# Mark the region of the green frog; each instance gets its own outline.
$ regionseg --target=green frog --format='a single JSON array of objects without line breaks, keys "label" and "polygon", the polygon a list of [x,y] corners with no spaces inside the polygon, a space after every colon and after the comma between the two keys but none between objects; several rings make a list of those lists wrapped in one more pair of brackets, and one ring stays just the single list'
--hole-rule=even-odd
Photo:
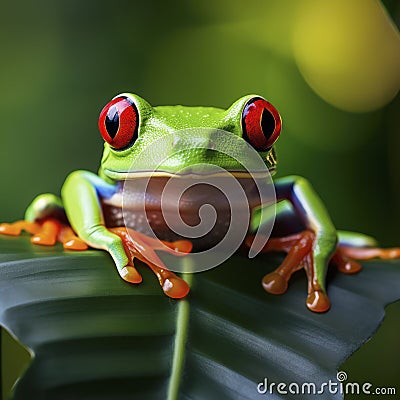
[{"label": "green frog", "polygon": [[[263,202],[255,189],[254,175],[243,169],[243,165],[233,157],[222,155],[212,150],[213,133],[221,129],[232,137],[222,144],[227,152],[240,153],[250,146],[263,161],[267,174],[274,174],[277,164],[275,144],[281,132],[282,123],[279,111],[269,102],[259,95],[247,95],[236,101],[227,110],[211,107],[160,106],[153,107],[140,96],[130,93],[123,93],[113,98],[100,112],[99,129],[104,141],[104,151],[98,174],[81,170],[72,172],[65,181],[60,197],[50,194],[44,194],[37,197],[26,210],[25,219],[14,223],[0,225],[0,234],[19,235],[23,229],[32,234],[31,243],[52,246],[59,240],[67,250],[85,250],[89,247],[108,251],[113,259],[120,277],[130,283],[139,284],[143,279],[134,264],[135,258],[146,263],[156,275],[165,294],[172,298],[184,298],[190,289],[186,281],[166,267],[154,251],[161,250],[183,257],[195,248],[210,247],[224,236],[223,229],[196,240],[175,234],[164,220],[160,201],[165,185],[172,179],[193,179],[192,165],[213,165],[238,179],[248,201],[250,220],[242,227],[244,236],[243,247],[252,247],[259,228],[271,222],[274,216],[259,211],[272,206]],[[263,278],[262,285],[267,292],[278,295],[286,291],[290,278],[295,271],[304,268],[308,279],[307,307],[314,312],[326,312],[331,305],[325,286],[328,263],[334,264],[344,273],[356,273],[362,268],[356,260],[375,257],[394,258],[400,255],[400,249],[380,249],[373,238],[360,234],[337,231],[322,202],[307,180],[297,175],[274,180],[276,223],[270,238],[262,245],[261,252],[276,251],[287,253],[281,265]],[[222,216],[226,215],[224,201],[219,199],[218,191],[205,189],[188,192],[179,210],[190,226],[196,224],[201,203],[216,199]],[[129,198],[129,219],[123,217],[124,185],[127,181],[134,182]],[[174,132],[194,129],[189,145],[178,151],[180,142]],[[158,146],[154,158],[151,151],[157,141],[172,135],[175,139]],[[144,207],[146,218],[136,217],[135,206],[139,203]],[[147,193],[144,199],[139,200],[142,180],[147,180]],[[218,217],[216,225],[227,226],[227,222]],[[149,235],[148,228],[156,232],[157,238]],[[150,156],[144,159],[142,155],[146,148]],[[141,162],[134,164],[142,156]],[[141,165],[133,169],[131,165]]]}]

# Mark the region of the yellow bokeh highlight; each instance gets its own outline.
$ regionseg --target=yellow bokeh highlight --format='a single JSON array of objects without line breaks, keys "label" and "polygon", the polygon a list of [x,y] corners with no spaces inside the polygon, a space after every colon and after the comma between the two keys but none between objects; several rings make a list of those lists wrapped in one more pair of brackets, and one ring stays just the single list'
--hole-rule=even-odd
[{"label": "yellow bokeh highlight", "polygon": [[319,0],[305,0],[299,9],[293,30],[293,49],[296,62],[304,78],[316,93],[329,103],[343,110],[355,112],[366,112],[379,109],[393,99],[400,87],[400,34],[379,1],[371,0],[337,0],[333,1]]}]

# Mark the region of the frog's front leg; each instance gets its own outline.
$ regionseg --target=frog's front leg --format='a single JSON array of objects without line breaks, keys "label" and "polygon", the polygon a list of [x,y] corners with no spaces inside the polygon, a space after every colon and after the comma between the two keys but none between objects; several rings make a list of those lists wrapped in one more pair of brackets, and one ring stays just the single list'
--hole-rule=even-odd
[{"label": "frog's front leg", "polygon": [[133,259],[138,258],[149,266],[157,276],[165,294],[173,298],[182,298],[190,291],[187,283],[166,268],[153,250],[164,250],[176,255],[184,255],[191,251],[190,242],[185,241],[172,243],[164,242],[165,246],[161,246],[159,241],[132,230],[128,231],[125,227],[108,229],[105,225],[100,199],[112,196],[115,192],[115,186],[106,182],[95,174],[85,171],[75,171],[67,177],[62,189],[62,199],[66,214],[71,225],[80,238],[92,247],[108,251],[113,258],[118,271],[123,280],[133,283],[140,283],[143,279],[134,266]]},{"label": "frog's front leg", "polygon": [[112,233],[105,227],[103,214],[100,201],[101,197],[110,197],[115,191],[115,186],[106,182],[95,174],[87,171],[73,171],[67,178],[62,188],[62,202],[69,222],[76,233],[88,244],[92,247],[99,249],[104,249],[110,253],[122,278],[129,280],[130,273],[135,282],[137,278],[137,272],[130,268],[124,269],[128,264],[129,260],[125,252],[121,239],[116,235]]},{"label": "frog's front leg", "polygon": [[287,283],[293,273],[302,268],[306,270],[308,281],[308,294],[306,302],[308,308],[315,312],[326,312],[330,307],[330,302],[325,290],[325,280],[328,263],[336,248],[337,242],[337,232],[322,202],[307,180],[296,175],[275,180],[275,185],[277,197],[277,201],[289,201],[305,227],[305,231],[283,238],[273,238],[269,240],[264,250],[269,251],[273,250],[286,251],[288,255],[278,269],[266,275],[263,280],[263,288],[269,292],[276,294],[285,292],[287,288]]},{"label": "frog's front leg", "polygon": [[[281,179],[276,181],[277,200],[276,213],[279,224],[278,229],[280,235],[285,235],[289,232],[299,232],[286,236],[270,238],[261,252],[278,251],[286,252],[287,256],[278,268],[264,277],[262,282],[265,290],[273,294],[282,294],[287,290],[288,282],[293,273],[298,270],[304,268],[308,278],[308,290],[307,305],[312,311],[323,312],[329,309],[330,303],[325,291],[325,277],[328,263],[334,264],[342,273],[351,274],[359,272],[362,268],[357,260],[365,260],[373,258],[391,259],[400,257],[400,248],[391,248],[385,249],[377,247],[377,241],[369,236],[355,232],[336,231],[321,201],[305,179],[295,176]],[[255,211],[252,220],[251,232],[255,232],[264,225],[271,223],[271,213],[262,213]],[[249,236],[246,241],[249,247],[255,236]]]}]

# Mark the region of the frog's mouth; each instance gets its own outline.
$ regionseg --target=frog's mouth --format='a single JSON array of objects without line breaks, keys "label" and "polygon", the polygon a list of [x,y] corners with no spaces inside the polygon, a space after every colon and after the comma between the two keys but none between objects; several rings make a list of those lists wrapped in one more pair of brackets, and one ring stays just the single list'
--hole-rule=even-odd
[{"label": "frog's mouth", "polygon": [[103,171],[107,177],[117,181],[142,178],[162,178],[203,179],[223,177],[231,177],[241,179],[258,179],[267,178],[275,172],[275,168],[261,171],[225,171],[209,173],[202,173],[190,171],[186,171],[185,173],[179,173],[161,170],[151,171],[115,171],[108,169],[104,169]]},{"label": "frog's mouth", "polygon": [[103,167],[103,173],[109,178],[116,181],[120,181],[129,179],[158,177],[163,178],[208,178],[224,176],[228,176],[240,179],[244,179],[248,178],[252,179],[267,178],[275,174],[277,163],[276,152],[273,146],[268,152],[263,154],[262,157],[264,162],[253,163],[253,169],[245,167],[245,162],[241,169],[236,169],[229,166],[221,167],[211,162],[209,163],[204,162],[191,165],[185,165],[180,168],[175,170],[175,165],[167,166],[154,166],[154,168],[146,169],[142,168],[144,162],[135,164],[139,168],[124,171]]}]

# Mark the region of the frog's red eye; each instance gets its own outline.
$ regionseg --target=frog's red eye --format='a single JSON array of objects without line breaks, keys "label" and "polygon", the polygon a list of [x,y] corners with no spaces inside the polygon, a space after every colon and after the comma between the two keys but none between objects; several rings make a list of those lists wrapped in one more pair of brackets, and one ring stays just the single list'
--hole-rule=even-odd
[{"label": "frog's red eye", "polygon": [[279,136],[281,129],[281,118],[279,113],[273,105],[264,99],[259,97],[255,97],[248,102],[245,107],[242,114],[242,122],[243,138],[249,143],[258,151],[267,151],[275,143]]},{"label": "frog's red eye", "polygon": [[120,150],[132,145],[137,138],[138,124],[139,119],[137,109],[132,100],[124,96],[119,96],[115,98],[104,107],[100,114],[98,125],[101,134],[104,140],[113,148]]}]

